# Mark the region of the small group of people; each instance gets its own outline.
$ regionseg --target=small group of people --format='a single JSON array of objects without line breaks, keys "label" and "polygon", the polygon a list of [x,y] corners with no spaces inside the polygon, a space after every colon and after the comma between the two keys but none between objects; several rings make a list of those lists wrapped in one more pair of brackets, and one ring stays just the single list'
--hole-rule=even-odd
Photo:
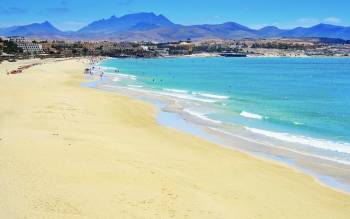
[{"label": "small group of people", "polygon": [[99,74],[100,78],[102,78],[104,74],[104,73],[99,66],[97,69],[96,66],[93,66],[89,68],[86,68],[84,74],[95,75],[93,74],[97,71]]}]

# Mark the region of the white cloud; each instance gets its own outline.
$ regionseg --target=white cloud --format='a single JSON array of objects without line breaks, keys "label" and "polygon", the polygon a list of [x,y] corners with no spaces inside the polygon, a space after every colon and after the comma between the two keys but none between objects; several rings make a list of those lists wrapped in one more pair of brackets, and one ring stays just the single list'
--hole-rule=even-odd
[{"label": "white cloud", "polygon": [[340,24],[342,23],[342,19],[335,17],[326,17],[328,18],[324,18],[323,21],[324,23],[331,24]]},{"label": "white cloud", "polygon": [[297,27],[298,26],[302,26],[304,27],[307,26],[312,26],[317,24],[320,23],[320,20],[315,18],[300,18],[298,19],[297,19],[295,23]]}]

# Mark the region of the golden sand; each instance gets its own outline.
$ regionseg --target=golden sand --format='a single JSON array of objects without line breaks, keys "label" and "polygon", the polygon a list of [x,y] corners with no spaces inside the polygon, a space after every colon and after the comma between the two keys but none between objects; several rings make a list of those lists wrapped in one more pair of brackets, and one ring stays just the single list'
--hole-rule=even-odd
[{"label": "golden sand", "polygon": [[81,87],[83,77],[82,73],[87,64],[82,61],[74,60],[55,62],[48,60],[44,64],[33,67],[17,75],[7,75],[3,72],[10,67],[8,63],[0,64],[0,218],[8,219],[15,218],[199,218],[222,218],[311,219],[350,219],[350,196],[320,185],[313,178],[277,163],[262,160],[209,143],[193,136],[160,126],[155,121],[155,109],[151,105],[112,93]]}]

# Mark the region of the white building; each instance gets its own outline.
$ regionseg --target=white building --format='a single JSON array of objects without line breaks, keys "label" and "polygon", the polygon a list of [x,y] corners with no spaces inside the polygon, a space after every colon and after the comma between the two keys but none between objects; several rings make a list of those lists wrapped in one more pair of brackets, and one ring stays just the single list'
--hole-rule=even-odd
[{"label": "white building", "polygon": [[143,51],[149,51],[149,47],[148,46],[144,46],[142,45],[141,47]]},{"label": "white building", "polygon": [[157,53],[162,56],[168,56],[169,54],[169,48],[161,48],[153,50]]},{"label": "white building", "polygon": [[24,53],[34,54],[43,53],[43,49],[41,44],[33,43],[25,38],[24,37],[16,36],[12,36],[8,38],[10,39],[9,40],[17,44],[18,47],[22,49]]},{"label": "white building", "polygon": [[26,43],[17,43],[17,46],[21,48],[22,49],[24,53],[28,53],[32,54],[43,53],[43,49],[41,44],[37,44],[29,42],[24,42]]},{"label": "white building", "polygon": [[18,43],[23,43],[28,41],[23,37],[17,36],[16,36],[10,36],[8,39],[13,42]]}]

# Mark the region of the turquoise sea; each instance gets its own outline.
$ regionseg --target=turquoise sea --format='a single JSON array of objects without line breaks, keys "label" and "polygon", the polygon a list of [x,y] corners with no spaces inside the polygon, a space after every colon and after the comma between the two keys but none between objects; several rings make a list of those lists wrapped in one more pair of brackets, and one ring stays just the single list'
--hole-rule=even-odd
[{"label": "turquoise sea", "polygon": [[203,58],[183,58],[128,59],[109,59],[100,64],[105,72],[113,76],[112,85],[124,87],[130,89],[140,89],[154,92],[158,95],[172,98],[182,107],[182,112],[207,122],[217,129],[221,126],[238,126],[256,135],[296,145],[291,149],[341,163],[350,165],[350,59],[342,58]]}]

